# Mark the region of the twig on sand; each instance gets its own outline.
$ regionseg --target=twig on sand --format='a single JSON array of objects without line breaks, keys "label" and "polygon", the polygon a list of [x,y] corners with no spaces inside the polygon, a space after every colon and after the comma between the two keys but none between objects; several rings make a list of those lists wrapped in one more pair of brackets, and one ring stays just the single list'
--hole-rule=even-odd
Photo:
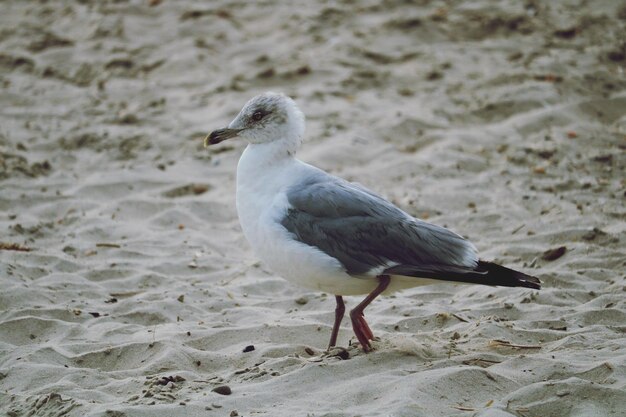
[{"label": "twig on sand", "polygon": [[17,251],[28,252],[32,250],[31,248],[15,243],[4,242],[0,242],[0,250],[8,250]]},{"label": "twig on sand", "polygon": [[515,234],[524,227],[525,227],[525,224],[521,224],[521,225],[514,229],[511,233],[511,234]]},{"label": "twig on sand", "polygon": [[118,297],[125,298],[130,297],[143,293],[143,291],[129,291],[127,292],[113,292],[109,294],[112,297]]},{"label": "twig on sand", "polygon": [[475,408],[459,406],[453,406],[453,408],[463,411],[476,411],[476,409]]},{"label": "twig on sand", "polygon": [[117,248],[121,248],[121,245],[113,243],[96,243],[96,247],[100,247]]},{"label": "twig on sand", "polygon": [[452,313],[452,316],[459,320],[460,321],[468,323],[470,321],[466,319],[461,316],[458,315],[454,313]]},{"label": "twig on sand", "polygon": [[505,340],[501,340],[495,339],[489,342],[489,346],[492,347],[508,347],[518,349],[541,349],[541,346],[537,345],[517,345]]},{"label": "twig on sand", "polygon": [[475,358],[475,359],[466,360],[462,362],[463,364],[468,365],[473,365],[483,367],[483,368],[491,366],[495,364],[501,363],[501,361],[484,359],[479,358]]}]

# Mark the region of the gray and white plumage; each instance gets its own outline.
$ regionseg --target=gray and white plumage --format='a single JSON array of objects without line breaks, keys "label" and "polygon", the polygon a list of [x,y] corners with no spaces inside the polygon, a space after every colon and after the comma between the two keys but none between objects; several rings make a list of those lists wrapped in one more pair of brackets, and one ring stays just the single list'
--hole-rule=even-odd
[{"label": "gray and white plumage", "polygon": [[[240,159],[237,169],[237,210],[242,230],[256,254],[279,275],[298,284],[337,295],[340,305],[340,296],[370,293],[374,297],[383,290],[390,291],[444,280],[491,285],[540,287],[539,279],[489,262],[479,261],[475,247],[469,241],[445,228],[416,219],[366,188],[331,175],[294,157],[304,135],[304,116],[290,97],[275,93],[265,93],[250,100],[228,127],[214,131],[205,140],[205,145],[218,143],[237,135],[250,142]],[[353,319],[353,326],[361,343],[367,343],[369,331],[362,315],[364,304]]]},{"label": "gray and white plumage", "polygon": [[358,277],[362,276],[369,277],[379,275],[392,267],[412,268],[416,272],[470,272],[476,268],[478,260],[474,246],[462,237],[444,228],[416,219],[367,189],[322,172],[317,172],[285,190],[290,206],[280,222],[299,241],[318,248],[340,261],[348,274]]}]

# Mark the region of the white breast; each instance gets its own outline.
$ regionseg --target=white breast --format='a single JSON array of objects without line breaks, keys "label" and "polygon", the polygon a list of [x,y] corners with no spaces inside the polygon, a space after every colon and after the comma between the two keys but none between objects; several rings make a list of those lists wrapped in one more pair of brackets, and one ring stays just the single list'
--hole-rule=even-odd
[{"label": "white breast", "polygon": [[299,285],[329,293],[346,295],[367,293],[377,285],[375,280],[354,278],[345,273],[339,261],[315,248],[297,241],[293,237],[280,223],[289,207],[285,191],[303,175],[307,175],[306,171],[313,168],[291,157],[275,158],[268,164],[267,149],[259,150],[258,146],[250,145],[243,153],[238,165],[237,174],[237,209],[240,223],[245,236],[255,253],[277,274]]}]

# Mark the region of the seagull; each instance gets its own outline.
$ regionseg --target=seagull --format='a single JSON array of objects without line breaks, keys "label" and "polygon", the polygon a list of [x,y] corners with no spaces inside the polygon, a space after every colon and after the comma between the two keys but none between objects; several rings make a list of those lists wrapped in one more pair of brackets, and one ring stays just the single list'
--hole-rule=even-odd
[{"label": "seagull", "polygon": [[350,313],[352,328],[361,347],[366,353],[372,350],[373,333],[365,319],[364,310],[378,295],[412,287],[446,281],[495,286],[541,288],[539,279],[494,263],[479,260],[475,246],[463,237],[447,229],[413,217],[380,196],[359,184],[346,181],[295,158],[305,132],[305,117],[293,100],[284,94],[267,92],[250,99],[227,127],[213,131],[204,140],[205,147],[238,137],[249,143],[238,161],[236,181],[236,207],[242,231],[253,250],[275,273],[292,282],[314,290],[334,294],[336,299],[335,317],[328,348],[334,347],[345,310],[343,296],[368,294]]}]

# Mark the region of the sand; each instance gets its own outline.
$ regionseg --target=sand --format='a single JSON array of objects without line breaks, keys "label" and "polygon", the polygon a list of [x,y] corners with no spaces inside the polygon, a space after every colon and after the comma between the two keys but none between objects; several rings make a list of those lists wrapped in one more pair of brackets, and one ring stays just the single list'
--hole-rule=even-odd
[{"label": "sand", "polygon": [[[626,3],[619,1],[388,1],[298,2],[297,7],[269,2],[85,1],[6,1],[0,19],[0,412],[1,416],[479,416],[483,417],[624,416],[626,408],[626,211],[625,207],[626,91]],[[227,124],[249,97],[269,89],[293,95],[307,116],[308,130],[300,158],[377,191],[410,213],[469,236],[483,257],[541,277],[542,291],[442,284],[412,289],[376,300],[365,313],[378,338],[373,354],[357,350],[348,320],[343,323],[338,349],[324,353],[333,319],[334,296],[301,289],[274,275],[254,256],[241,233],[234,207],[235,167],[245,143],[232,140],[205,151],[201,143],[205,133]],[[360,300],[348,297],[348,308]]]}]

